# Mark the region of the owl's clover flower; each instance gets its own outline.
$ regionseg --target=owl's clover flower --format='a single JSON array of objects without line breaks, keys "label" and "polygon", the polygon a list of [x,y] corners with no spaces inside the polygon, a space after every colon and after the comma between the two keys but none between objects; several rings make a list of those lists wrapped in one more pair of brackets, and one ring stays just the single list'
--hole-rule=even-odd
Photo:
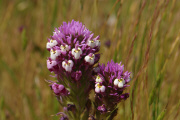
[{"label": "owl's clover flower", "polygon": [[[105,64],[99,65],[99,70],[97,71],[98,75],[94,78],[95,83],[96,102],[99,105],[105,107],[106,105],[106,109],[109,111],[112,111],[121,100],[126,100],[129,96],[129,94],[127,93],[123,93],[124,89],[129,86],[127,84],[129,81],[130,83],[130,72],[126,71],[125,73],[124,70],[124,65],[122,65],[120,61],[119,65],[118,63],[114,63],[111,59],[111,62],[108,62],[106,66],[105,65]],[[102,114],[102,112],[100,109],[100,107],[98,107],[98,109]],[[107,112],[108,111],[104,111],[103,113]]]},{"label": "owl's clover flower", "polygon": [[98,93],[104,93],[106,88],[104,87],[106,86],[99,84],[101,83],[96,83],[95,88],[95,92]]},{"label": "owl's clover flower", "polygon": [[100,106],[99,105],[97,109],[102,113],[106,113],[107,111],[106,106],[104,104]]},{"label": "owl's clover flower", "polygon": [[[50,57],[48,58],[47,65],[48,69],[56,74],[61,77],[68,74],[69,75],[73,77],[74,72],[79,71],[84,72],[82,71],[87,71],[88,69],[92,69],[91,65],[92,66],[98,62],[99,61],[99,57],[100,55],[96,53],[99,51],[100,43],[99,36],[98,36],[94,38],[94,34],[90,31],[81,23],[77,21],[72,20],[72,21],[68,23],[64,22],[59,28],[55,28],[55,29],[52,36],[48,39],[48,41],[46,45],[47,50],[50,51]],[[75,79],[76,78],[72,77],[71,79]]]},{"label": "owl's clover flower", "polygon": [[124,71],[124,65],[120,63],[108,62],[105,67],[105,64],[99,65],[94,65],[99,62],[100,56],[99,52],[101,43],[100,44],[99,36],[94,37],[94,34],[89,31],[82,23],[73,20],[67,23],[65,22],[59,27],[54,30],[53,34],[48,40],[46,46],[47,50],[51,53],[47,60],[47,67],[49,71],[55,74],[56,82],[51,82],[50,86],[55,95],[60,103],[64,108],[64,113],[60,112],[59,114],[62,115],[61,120],[76,119],[74,120],[87,119],[95,120],[94,114],[89,116],[91,108],[91,101],[89,98],[90,91],[94,89],[95,93],[95,99],[94,106],[98,109],[94,111],[100,115],[95,115],[97,119],[101,119],[97,117],[105,114],[104,118],[109,115],[113,111],[117,111],[116,105],[122,100],[126,100],[129,96],[129,93],[124,93],[125,88],[129,86],[128,83],[131,80],[130,75],[131,73],[127,71]]},{"label": "owl's clover flower", "polygon": [[[72,20],[72,21],[67,23],[65,22],[59,27],[54,29],[53,35],[49,38],[48,39],[46,46],[47,50],[50,52],[50,56],[47,61],[47,68],[48,68],[50,72],[54,73],[56,78],[57,78],[58,82],[52,84],[51,87],[58,99],[58,100],[62,99],[63,102],[61,102],[63,106],[64,107],[72,103],[77,108],[78,112],[79,113],[83,113],[85,108],[86,103],[88,99],[89,93],[92,89],[91,84],[93,77],[93,66],[98,62],[100,58],[100,54],[96,53],[99,51],[101,42],[100,44],[99,36],[94,37],[94,34],[90,31],[81,23],[77,21]],[[100,90],[100,92],[104,92],[104,90],[105,90],[103,86],[97,86]],[[76,119],[80,119],[80,115],[75,115]],[[69,111],[65,111],[67,115],[70,114]],[[70,118],[73,119],[75,118]]]},{"label": "owl's clover flower", "polygon": [[69,92],[68,91],[63,85],[60,85],[56,83],[53,83],[51,86],[52,89],[57,96],[62,95],[60,96],[64,96],[68,95]]}]

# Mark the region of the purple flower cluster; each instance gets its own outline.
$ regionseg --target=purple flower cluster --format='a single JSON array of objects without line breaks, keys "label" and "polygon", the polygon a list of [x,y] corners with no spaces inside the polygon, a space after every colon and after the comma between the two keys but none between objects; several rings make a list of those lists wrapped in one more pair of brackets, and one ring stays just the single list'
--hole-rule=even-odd
[{"label": "purple flower cluster", "polygon": [[130,94],[126,93],[123,93],[124,89],[129,86],[127,84],[130,80],[130,72],[124,72],[124,66],[119,63],[115,63],[112,61],[107,63],[107,66],[98,64],[97,68],[95,65],[99,61],[100,57],[99,51],[101,43],[100,44],[99,36],[95,37],[93,33],[86,28],[82,23],[72,20],[72,21],[68,23],[64,22],[59,28],[55,28],[52,36],[48,40],[46,47],[49,52],[50,52],[50,56],[47,60],[47,67],[49,71],[55,74],[56,82],[51,82],[50,86],[60,103],[64,108],[64,113],[59,112],[61,116],[62,115],[61,119],[73,119],[77,120],[82,119],[100,119],[91,111],[91,101],[89,97],[90,92],[93,88],[95,92],[95,106],[101,115],[102,114],[112,111],[119,102],[128,98]]},{"label": "purple flower cluster", "polygon": [[[123,94],[124,89],[129,86],[127,83],[130,82],[130,72],[126,71],[125,73],[124,70],[124,65],[121,65],[121,61],[119,64],[112,61],[107,63],[107,66],[106,66],[103,64],[98,66],[99,68],[99,69],[95,78],[95,88],[96,98],[96,102],[99,107],[98,107],[100,112],[107,112],[107,110],[112,110],[117,104],[118,103],[122,100],[128,99],[129,95],[128,93]],[[106,110],[105,107],[105,106],[107,106]],[[99,109],[101,108],[103,108],[103,109]]]},{"label": "purple flower cluster", "polygon": [[60,77],[67,76],[71,76],[73,80],[77,81],[80,80],[80,79],[82,75],[82,71],[86,71],[99,61],[100,55],[96,53],[99,51],[100,43],[99,36],[98,36],[94,38],[94,34],[89,31],[83,24],[72,20],[73,21],[68,23],[64,22],[60,27],[55,29],[52,36],[48,40],[46,47],[50,53],[50,56],[47,61],[47,67],[50,71],[55,73],[56,74]]}]

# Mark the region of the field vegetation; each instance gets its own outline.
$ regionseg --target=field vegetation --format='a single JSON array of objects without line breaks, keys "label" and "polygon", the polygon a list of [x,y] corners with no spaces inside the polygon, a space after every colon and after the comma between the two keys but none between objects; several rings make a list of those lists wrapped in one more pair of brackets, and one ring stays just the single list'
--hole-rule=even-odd
[{"label": "field vegetation", "polygon": [[132,72],[132,80],[129,87],[126,91],[130,91],[130,98],[118,105],[119,107],[118,115],[114,120],[180,120],[180,32],[180,0],[0,0],[0,120],[58,120],[59,116],[52,116],[62,110],[45,80],[55,80],[51,77],[46,65],[46,60],[49,54],[46,48],[47,39],[52,33],[55,27],[59,27],[63,21],[69,22],[73,19],[82,22],[91,31],[100,36],[101,44],[101,57],[100,62],[105,63],[112,59],[117,62],[121,61],[126,67],[125,69]]}]

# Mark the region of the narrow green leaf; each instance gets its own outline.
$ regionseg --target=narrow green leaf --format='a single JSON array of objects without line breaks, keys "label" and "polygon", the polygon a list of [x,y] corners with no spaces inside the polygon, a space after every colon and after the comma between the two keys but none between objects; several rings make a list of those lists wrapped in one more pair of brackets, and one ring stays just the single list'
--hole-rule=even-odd
[{"label": "narrow green leaf", "polygon": [[58,4],[58,0],[55,0],[53,14],[52,21],[51,26],[52,24],[52,29],[54,29],[55,24],[57,17]]},{"label": "narrow green leaf", "polygon": [[166,112],[166,109],[164,109],[160,114],[157,119],[158,120],[163,120],[164,117]]},{"label": "narrow green leaf", "polygon": [[21,34],[22,44],[23,50],[25,50],[27,46],[27,40],[26,33],[26,29],[23,29],[22,33]]},{"label": "narrow green leaf", "polygon": [[115,61],[113,62],[117,62],[117,50],[116,48],[113,59]]},{"label": "narrow green leaf", "polygon": [[4,97],[2,96],[0,100],[0,114],[1,118],[0,116],[1,120],[5,120],[5,114],[3,109],[4,107]]}]

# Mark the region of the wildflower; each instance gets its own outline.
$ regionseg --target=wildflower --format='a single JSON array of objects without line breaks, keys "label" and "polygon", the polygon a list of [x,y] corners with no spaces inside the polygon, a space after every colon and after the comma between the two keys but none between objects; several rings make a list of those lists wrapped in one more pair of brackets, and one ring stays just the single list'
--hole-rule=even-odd
[{"label": "wildflower", "polygon": [[62,66],[67,72],[71,72],[72,70],[72,68],[74,64],[72,60],[70,60],[66,61],[68,60],[62,62]]},{"label": "wildflower", "polygon": [[53,60],[47,60],[47,68],[51,71],[53,67],[57,65],[57,62]]},{"label": "wildflower", "polygon": [[57,45],[59,43],[55,40],[52,40],[52,39],[46,44],[46,48],[51,48]]},{"label": "wildflower", "polygon": [[70,48],[69,47],[68,45],[61,45],[60,48],[61,52],[66,54],[66,52],[68,52]]},{"label": "wildflower", "polygon": [[[99,36],[98,36],[94,38],[94,34],[90,31],[81,23],[77,21],[72,20],[72,21],[67,23],[63,21],[63,25],[62,25],[54,30],[53,34],[48,40],[46,47],[50,52],[50,57],[51,61],[56,61],[57,65],[57,68],[53,70],[51,69],[49,70],[61,76],[65,74],[62,69],[63,68],[67,73],[72,74],[78,69],[80,71],[88,70],[89,69],[94,69],[91,66],[98,62],[100,57],[97,53],[99,50],[100,43]],[[89,41],[93,41],[93,46],[89,44]],[[78,64],[80,63],[84,63],[84,61],[89,64]],[[66,62],[71,59],[70,63]],[[76,69],[72,69],[73,66]],[[48,61],[47,64],[49,64]],[[62,71],[61,73],[59,72]]]},{"label": "wildflower", "polygon": [[97,109],[102,113],[106,113],[107,111],[106,106],[104,104],[100,106],[99,105]]},{"label": "wildflower", "polygon": [[85,56],[85,61],[91,65],[94,64],[95,56],[94,54],[90,53],[89,55]]},{"label": "wildflower", "polygon": [[56,84],[58,83],[54,83],[51,85],[52,89],[56,95],[60,95],[64,96],[68,94],[68,92],[64,86],[62,85]]},{"label": "wildflower", "polygon": [[75,59],[79,59],[81,54],[82,54],[82,52],[81,48],[78,47],[77,49],[75,48],[72,49],[72,55],[73,55]]},{"label": "wildflower", "polygon": [[125,83],[125,82],[123,78],[119,79],[115,79],[114,81],[114,85],[118,87],[118,88],[122,88]]},{"label": "wildflower", "polygon": [[[52,89],[56,95],[57,99],[59,100],[63,107],[68,109],[67,107],[67,102],[64,102],[65,100],[76,107],[77,110],[78,108],[78,112],[83,113],[85,109],[87,110],[91,108],[86,108],[86,103],[88,99],[89,95],[89,92],[93,89],[91,84],[93,77],[94,70],[93,67],[99,60],[100,58],[100,54],[98,54],[100,47],[101,42],[100,44],[99,36],[94,37],[94,34],[90,31],[81,23],[77,21],[72,20],[72,21],[67,23],[65,22],[59,27],[54,30],[53,34],[48,40],[46,46],[47,50],[51,53],[47,61],[47,67],[50,71],[54,73],[58,81],[57,83],[53,83],[51,86]],[[99,88],[99,93],[101,93],[105,92],[105,86],[101,85],[97,86],[97,92]],[[73,119],[74,117],[78,117],[76,111],[74,111],[74,116],[68,116],[68,118],[69,119]],[[67,111],[67,115],[69,115],[68,110]],[[63,116],[62,119],[64,119]],[[81,118],[76,118],[79,119]]]},{"label": "wildflower", "polygon": [[[106,105],[106,109],[110,110],[110,111],[114,110],[117,104],[122,100],[126,100],[129,96],[129,93],[123,94],[123,90],[127,87],[128,87],[127,83],[130,82],[130,72],[126,71],[125,73],[124,70],[124,65],[123,65],[120,63],[115,63],[112,61],[110,62],[108,62],[106,66],[103,64],[98,66],[100,70],[99,71],[97,76],[94,81],[95,81],[96,85],[95,86],[95,92],[98,93],[104,93],[102,94],[96,94],[96,97],[95,102],[99,104],[103,104]],[[99,107],[99,109],[101,108],[103,107]]]},{"label": "wildflower", "polygon": [[97,83],[95,86],[95,92],[97,93],[101,93],[105,92],[105,86],[104,85],[100,85],[100,83]]},{"label": "wildflower", "polygon": [[88,40],[87,45],[91,47],[92,48],[93,48],[97,45],[96,44],[94,40]]},{"label": "wildflower", "polygon": [[96,40],[95,43],[97,47],[100,47],[101,43],[100,44],[100,40]]},{"label": "wildflower", "polygon": [[97,83],[99,83],[103,81],[100,76],[101,75],[97,75],[96,80]]},{"label": "wildflower", "polygon": [[55,58],[57,57],[61,54],[60,50],[55,50],[51,49],[50,54],[50,58],[53,60],[57,59]]}]

